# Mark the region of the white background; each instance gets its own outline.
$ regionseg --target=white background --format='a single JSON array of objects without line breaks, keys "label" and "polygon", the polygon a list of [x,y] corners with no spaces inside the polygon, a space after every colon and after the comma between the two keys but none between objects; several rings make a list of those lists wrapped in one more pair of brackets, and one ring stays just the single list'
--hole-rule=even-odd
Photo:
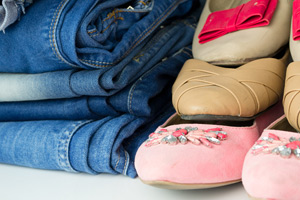
[{"label": "white background", "polygon": [[250,200],[241,183],[218,188],[201,190],[187,190],[183,191],[162,189],[143,184],[138,178],[134,179],[121,175],[116,175],[102,174],[98,175],[80,174],[76,174],[60,171],[53,171],[34,169],[22,167],[0,164],[0,200],[101,200],[149,200],[201,200]]}]

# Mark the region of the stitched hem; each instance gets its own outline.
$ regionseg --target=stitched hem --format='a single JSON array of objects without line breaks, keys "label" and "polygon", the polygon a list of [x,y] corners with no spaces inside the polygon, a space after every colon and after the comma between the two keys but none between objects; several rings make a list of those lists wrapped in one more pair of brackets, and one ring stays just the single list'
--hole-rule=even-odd
[{"label": "stitched hem", "polygon": [[63,57],[60,53],[58,47],[56,39],[56,35],[55,35],[60,16],[61,16],[62,11],[66,6],[69,1],[70,0],[62,0],[58,6],[55,11],[52,19],[51,22],[49,30],[49,37],[50,45],[51,47],[53,52],[58,59],[63,62],[73,67],[79,67],[75,65],[70,63],[66,60]]},{"label": "stitched hem", "polygon": [[122,174],[125,175],[127,175],[128,168],[129,166],[130,156],[128,152],[124,149],[125,158],[125,162]]},{"label": "stitched hem", "polygon": [[71,165],[69,158],[69,147],[70,141],[75,132],[81,127],[86,124],[91,122],[91,120],[87,121],[79,121],[74,123],[68,127],[66,127],[66,128],[62,134],[58,144],[58,158],[59,166],[60,166],[62,170],[73,172],[77,172],[76,171]]}]

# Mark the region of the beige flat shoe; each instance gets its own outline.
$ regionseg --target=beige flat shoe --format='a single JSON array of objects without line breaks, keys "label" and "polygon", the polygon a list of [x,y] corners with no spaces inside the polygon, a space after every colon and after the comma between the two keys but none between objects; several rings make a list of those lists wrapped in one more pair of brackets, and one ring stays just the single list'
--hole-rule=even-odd
[{"label": "beige flat shoe", "polygon": [[259,59],[248,63],[236,69],[218,67],[203,61],[193,59],[189,60],[185,63],[174,84],[172,90],[172,99],[173,105],[177,112],[183,119],[190,120],[231,120],[240,121],[253,119],[259,114],[264,111],[277,102],[278,102],[282,95],[287,61],[289,57],[289,50],[286,50],[284,54],[280,59],[270,58]]},{"label": "beige flat shoe", "polygon": [[291,126],[300,132],[300,51],[299,28],[299,19],[300,1],[294,1],[293,12],[293,17],[291,21],[292,26],[291,27],[290,41],[289,43],[290,45],[291,55],[294,62],[290,64],[287,69],[287,73],[285,83],[283,102],[284,107],[284,111],[287,119]]},{"label": "beige flat shoe", "polygon": [[294,62],[289,65],[286,74],[286,79],[285,84],[283,101],[284,111],[286,115],[286,117],[292,127],[299,131],[300,131],[300,117],[299,119],[300,113],[300,62],[299,61],[295,62]]},{"label": "beige flat shoe", "polygon": [[247,63],[247,62],[261,58],[272,57],[278,52],[278,50],[289,42],[290,26],[292,11],[292,0],[278,0],[277,6],[269,25],[259,27],[240,30],[229,33],[206,43],[200,44],[198,37],[208,17],[212,12],[230,9],[245,3],[249,2],[249,0],[207,0],[196,29],[193,41],[193,56],[195,59],[199,59],[215,65],[239,65]]}]

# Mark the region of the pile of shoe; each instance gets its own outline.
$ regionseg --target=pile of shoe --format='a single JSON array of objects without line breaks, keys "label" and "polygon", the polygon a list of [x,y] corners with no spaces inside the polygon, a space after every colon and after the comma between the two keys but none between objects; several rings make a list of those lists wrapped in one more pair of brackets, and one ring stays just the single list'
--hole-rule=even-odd
[{"label": "pile of shoe", "polygon": [[[300,170],[300,135],[296,132],[300,131],[300,50],[299,36],[300,30],[299,16],[300,0],[230,0],[226,1],[216,0],[207,0],[196,30],[193,41],[193,59],[186,61],[175,82],[172,89],[172,100],[176,113],[149,135],[148,139],[138,150],[135,163],[139,176],[143,182],[152,185],[174,189],[198,189],[222,186],[242,181],[246,190],[251,197],[259,199],[300,199],[298,168]],[[293,62],[290,58],[290,50]]]}]

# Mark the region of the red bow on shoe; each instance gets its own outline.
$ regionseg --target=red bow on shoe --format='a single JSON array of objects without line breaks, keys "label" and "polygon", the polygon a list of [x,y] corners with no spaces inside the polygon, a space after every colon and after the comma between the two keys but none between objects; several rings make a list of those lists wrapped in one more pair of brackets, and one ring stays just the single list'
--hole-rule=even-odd
[{"label": "red bow on shoe", "polygon": [[269,24],[277,5],[278,0],[252,0],[247,3],[241,5],[235,8],[219,11],[214,12],[209,15],[203,28],[198,37],[199,39],[199,43],[205,43],[209,41],[213,40],[226,34],[238,30],[252,28],[256,27],[265,26]]}]

